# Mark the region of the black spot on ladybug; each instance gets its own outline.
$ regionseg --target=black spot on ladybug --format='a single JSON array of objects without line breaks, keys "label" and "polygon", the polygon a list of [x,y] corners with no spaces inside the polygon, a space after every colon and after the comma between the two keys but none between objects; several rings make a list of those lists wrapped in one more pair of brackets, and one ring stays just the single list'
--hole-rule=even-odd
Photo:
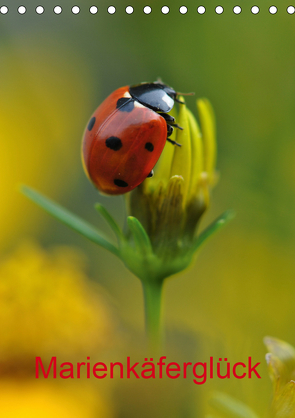
[{"label": "black spot on ladybug", "polygon": [[128,183],[127,183],[124,181],[120,179],[114,179],[114,184],[119,187],[128,187]]},{"label": "black spot on ladybug", "polygon": [[96,118],[94,117],[92,117],[88,124],[87,130],[88,129],[90,131],[91,131],[96,121]]},{"label": "black spot on ladybug", "polygon": [[134,106],[134,100],[130,98],[126,98],[124,97],[117,100],[116,108],[120,110],[121,111],[126,112],[130,112],[133,110]]},{"label": "black spot on ladybug", "polygon": [[152,143],[151,142],[147,142],[145,145],[145,149],[149,151],[150,152],[152,152],[154,149],[154,147]]},{"label": "black spot on ladybug", "polygon": [[105,142],[107,147],[115,151],[117,151],[121,149],[122,145],[123,145],[121,140],[120,139],[120,138],[114,136],[110,136],[112,137],[107,138]]}]

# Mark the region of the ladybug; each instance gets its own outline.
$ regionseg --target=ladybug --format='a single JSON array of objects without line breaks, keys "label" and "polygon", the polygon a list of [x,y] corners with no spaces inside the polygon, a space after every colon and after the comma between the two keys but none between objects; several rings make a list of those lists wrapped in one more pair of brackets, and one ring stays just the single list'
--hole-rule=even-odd
[{"label": "ladybug", "polygon": [[94,112],[85,130],[82,148],[83,165],[87,174],[98,190],[105,194],[116,195],[123,194],[130,191],[139,185],[148,177],[152,177],[153,169],[161,154],[167,140],[174,145],[181,145],[170,139],[174,127],[181,129],[175,122],[174,118],[167,113],[173,108],[175,102],[184,103],[177,99],[177,93],[170,87],[159,81],[151,83],[142,83],[137,85],[121,87],[113,92]]}]

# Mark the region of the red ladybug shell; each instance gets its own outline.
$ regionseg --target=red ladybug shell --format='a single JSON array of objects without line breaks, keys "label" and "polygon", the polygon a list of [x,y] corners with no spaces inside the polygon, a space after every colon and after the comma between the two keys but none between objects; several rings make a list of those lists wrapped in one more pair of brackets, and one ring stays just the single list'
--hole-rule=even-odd
[{"label": "red ladybug shell", "polygon": [[130,98],[129,87],[125,86],[114,91],[94,112],[85,131],[82,149],[82,154],[85,171],[96,187],[103,193],[117,195],[129,192],[145,180],[154,167],[160,156],[165,145],[167,136],[167,125],[165,119],[154,111],[135,100],[131,100],[129,105],[118,107],[118,102],[120,98],[124,104]]}]

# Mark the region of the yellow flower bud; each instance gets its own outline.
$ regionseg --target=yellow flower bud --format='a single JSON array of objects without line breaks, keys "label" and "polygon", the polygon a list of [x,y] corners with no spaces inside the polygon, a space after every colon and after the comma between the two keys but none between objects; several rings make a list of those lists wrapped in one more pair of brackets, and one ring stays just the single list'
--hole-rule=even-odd
[{"label": "yellow flower bud", "polygon": [[209,101],[205,99],[198,99],[197,103],[202,129],[202,133],[194,116],[187,108],[185,104],[180,105],[176,123],[184,129],[174,129],[172,139],[182,145],[180,147],[167,144],[155,169],[154,178],[145,180],[138,188],[133,191],[129,197],[130,213],[140,221],[145,229],[156,254],[166,257],[168,252],[173,257],[180,252],[186,251],[190,248],[196,232],[197,226],[202,215],[209,206],[210,197],[210,190],[215,183],[216,176],[215,172],[216,152],[216,134],[214,113]]}]

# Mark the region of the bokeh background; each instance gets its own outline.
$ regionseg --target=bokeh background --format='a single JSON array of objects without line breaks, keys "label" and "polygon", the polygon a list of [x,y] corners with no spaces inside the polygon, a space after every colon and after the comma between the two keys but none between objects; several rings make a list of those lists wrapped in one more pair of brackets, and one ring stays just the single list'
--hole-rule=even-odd
[{"label": "bokeh background", "polygon": [[[231,11],[236,2],[223,1],[224,13],[218,16],[214,11],[217,2],[205,0],[206,13],[200,16],[196,10],[199,4],[191,0],[185,2],[169,1],[170,13],[163,16],[158,0],[148,1],[153,13],[145,15],[142,10],[147,2],[139,0],[129,3],[135,8],[132,16],[125,13],[126,4],[118,0],[110,2],[117,8],[115,15],[107,14],[108,1],[100,0],[96,16],[89,13],[90,1],[83,1],[79,15],[71,14],[72,2],[61,0],[62,15],[52,13],[53,2],[46,3],[44,15],[37,15],[34,10],[40,2],[26,0],[26,15],[17,14],[18,1],[10,0],[8,15],[0,15],[0,139],[1,143],[0,268],[0,404],[5,417],[47,416],[80,417],[203,417],[208,410],[208,398],[213,389],[221,390],[245,402],[262,415],[268,405],[271,389],[264,360],[265,349],[262,340],[265,335],[275,336],[295,344],[294,306],[295,194],[295,81],[294,16],[285,12],[289,2],[280,1],[276,16],[268,13],[269,1],[259,0],[260,14],[250,14],[250,1],[243,1],[241,15],[236,15]],[[187,271],[168,280],[165,287],[163,316],[166,332],[166,346],[163,353],[173,361],[207,361],[210,356],[228,358],[233,363],[251,357],[260,365],[261,379],[210,381],[200,387],[191,381],[86,380],[44,381],[34,379],[34,359],[37,354],[48,360],[53,354],[66,361],[84,361],[88,355],[95,361],[121,361],[128,355],[141,361],[147,356],[143,340],[144,328],[143,302],[140,282],[113,256],[64,227],[22,196],[17,189],[20,182],[34,187],[109,233],[93,207],[95,202],[102,202],[122,225],[126,216],[123,197],[102,197],[87,180],[80,161],[80,147],[83,130],[93,110],[114,90],[120,86],[155,80],[159,76],[178,91],[195,91],[197,97],[207,97],[215,108],[217,122],[219,183],[213,192],[211,208],[203,219],[202,228],[227,208],[234,208],[237,213],[235,220],[203,249],[194,265]],[[187,97],[187,104],[195,113],[195,97]],[[178,8],[184,4],[188,7],[188,14],[181,15]]]}]

